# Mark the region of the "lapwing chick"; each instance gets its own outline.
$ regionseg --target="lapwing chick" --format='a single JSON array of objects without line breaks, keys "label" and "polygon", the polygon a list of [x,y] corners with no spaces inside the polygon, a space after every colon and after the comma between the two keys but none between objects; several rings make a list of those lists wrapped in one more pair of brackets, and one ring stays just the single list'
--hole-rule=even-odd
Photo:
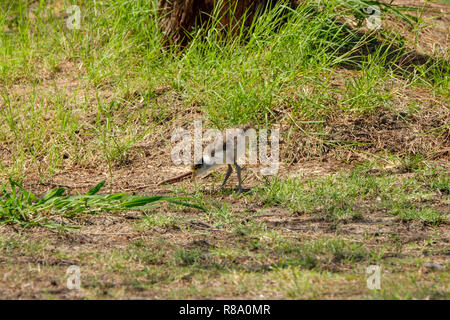
[{"label": "lapwing chick", "polygon": [[[220,145],[211,151],[210,154],[204,154],[199,162],[198,160],[191,168],[193,178],[204,176],[209,172],[223,165],[227,164],[227,171],[221,187],[223,189],[233,170],[233,166],[235,167],[238,179],[238,193],[242,193],[243,188],[242,187],[241,168],[237,162],[245,153],[247,143],[244,139],[244,148],[239,148],[240,145],[237,140],[246,138],[243,134],[238,134],[230,139],[226,140]],[[240,133],[248,129],[246,126]]]}]

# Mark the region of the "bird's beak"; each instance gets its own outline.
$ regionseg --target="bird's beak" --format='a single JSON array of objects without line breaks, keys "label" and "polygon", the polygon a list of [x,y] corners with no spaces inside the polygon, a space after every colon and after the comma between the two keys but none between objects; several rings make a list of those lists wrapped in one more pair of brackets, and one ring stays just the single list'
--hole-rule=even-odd
[{"label": "bird's beak", "polygon": [[196,179],[198,175],[198,171],[197,169],[193,169],[192,171],[191,180],[195,180]]}]

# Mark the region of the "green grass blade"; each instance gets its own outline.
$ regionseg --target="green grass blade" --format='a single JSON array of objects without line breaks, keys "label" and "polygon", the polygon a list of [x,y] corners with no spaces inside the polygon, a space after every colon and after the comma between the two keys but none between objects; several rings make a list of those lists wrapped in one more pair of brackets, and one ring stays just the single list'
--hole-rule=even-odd
[{"label": "green grass blade", "polygon": [[106,180],[103,180],[94,187],[89,190],[86,194],[87,195],[94,195],[103,187],[106,182]]}]

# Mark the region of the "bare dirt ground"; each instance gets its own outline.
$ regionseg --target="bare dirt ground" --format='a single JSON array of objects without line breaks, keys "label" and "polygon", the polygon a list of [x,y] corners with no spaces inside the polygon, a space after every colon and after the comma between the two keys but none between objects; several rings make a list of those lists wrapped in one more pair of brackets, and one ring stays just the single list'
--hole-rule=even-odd
[{"label": "bare dirt ground", "polygon": [[[283,207],[266,205],[262,202],[217,191],[217,180],[211,176],[201,183],[200,192],[218,203],[226,203],[235,221],[230,225],[217,226],[214,218],[192,209],[174,210],[165,206],[151,214],[164,221],[142,227],[143,213],[133,212],[78,217],[74,221],[82,227],[74,232],[58,232],[42,228],[21,229],[6,225],[1,227],[2,246],[0,290],[2,298],[38,299],[123,298],[169,299],[176,298],[201,299],[205,298],[224,299],[230,298],[257,299],[304,298],[343,299],[379,297],[366,288],[365,268],[369,263],[342,263],[338,258],[328,259],[317,254],[319,270],[301,267],[298,270],[312,286],[318,285],[315,290],[298,289],[284,273],[285,269],[271,272],[283,255],[272,248],[274,238],[263,238],[274,233],[286,238],[291,246],[299,246],[306,241],[339,238],[354,243],[363,243],[365,249],[377,252],[382,248],[384,275],[383,273],[384,298],[409,297],[398,292],[411,290],[413,298],[446,298],[442,294],[448,293],[448,272],[437,269],[432,265],[445,266],[449,264],[450,228],[446,222],[437,226],[415,220],[403,221],[381,210],[369,211],[362,206],[358,219],[347,219],[337,222],[329,220],[319,207],[313,215],[300,212],[291,212]],[[113,191],[135,192],[139,194],[173,194],[171,186],[156,186],[150,183],[184,171],[178,167],[166,166],[149,166],[143,161],[140,166],[126,166],[116,170]],[[70,190],[83,192],[108,174],[96,170],[57,174],[48,184],[76,186]],[[325,176],[346,166],[332,161],[326,162],[308,161],[282,169],[291,176]],[[210,249],[236,252],[215,256],[210,260],[197,262],[193,270],[176,259],[179,250],[198,250],[207,256]],[[82,290],[69,290],[66,285],[66,270],[71,265],[80,266],[82,274]],[[263,183],[257,179],[257,170],[250,168],[246,173],[245,187],[250,189]],[[263,235],[245,233],[247,224],[264,230]],[[183,181],[176,186],[189,194],[192,187],[191,181]],[[441,212],[449,212],[449,205],[437,200]],[[33,190],[47,190],[48,186],[34,185]],[[234,281],[227,272],[214,271],[219,270],[234,270]],[[262,275],[249,283],[252,276]]]},{"label": "bare dirt ground", "polygon": [[[60,233],[40,228],[29,230],[19,230],[12,226],[2,226],[2,237],[10,242],[3,242],[1,264],[2,273],[1,286],[2,298],[38,299],[47,298],[129,298],[135,297],[156,299],[177,297],[204,298],[211,294],[210,298],[261,298],[286,298],[284,290],[259,293],[247,287],[242,295],[220,279],[216,285],[225,286],[226,292],[220,293],[207,290],[186,296],[180,292],[176,296],[171,295],[179,289],[199,286],[184,271],[169,283],[164,283],[168,272],[161,267],[152,280],[145,275],[136,278],[145,283],[161,280],[162,284],[152,289],[142,289],[138,284],[131,282],[128,272],[137,273],[148,266],[163,264],[170,258],[164,256],[169,255],[174,248],[197,249],[251,247],[252,238],[244,234],[240,234],[227,230],[215,230],[210,221],[194,212],[182,212],[172,213],[161,210],[157,215],[168,215],[178,221],[173,224],[142,229],[137,227],[141,214],[137,213],[83,217],[78,219],[82,227],[75,232]],[[216,201],[225,201],[231,205],[231,213],[242,217],[242,226],[254,220],[269,230],[275,230],[292,239],[293,244],[325,237],[330,238],[338,236],[353,242],[363,242],[366,248],[385,248],[385,259],[389,260],[389,256],[395,257],[390,273],[418,272],[416,281],[431,281],[429,272],[434,272],[433,267],[428,268],[416,263],[415,258],[430,260],[441,265],[448,264],[449,258],[450,230],[447,224],[436,227],[416,221],[400,222],[394,217],[378,212],[367,212],[355,221],[345,221],[337,224],[326,220],[321,214],[291,214],[281,208],[273,207],[264,208],[261,204],[248,203],[244,200],[232,200],[225,195]],[[140,259],[129,261],[124,267],[128,271],[114,270],[115,257],[120,251],[127,252],[133,243],[146,243],[147,252],[164,251],[159,261]],[[224,259],[225,264],[237,265],[249,272],[264,272],[280,257],[274,253],[263,261],[249,256],[241,256],[230,260]],[[350,296],[347,289],[319,293],[319,298],[361,298],[367,293],[362,276]],[[82,291],[67,289],[65,272],[70,265],[78,265],[82,271]],[[355,272],[354,265],[342,264],[338,261],[322,261],[321,268],[332,272],[343,273]],[[442,282],[436,285],[448,290],[448,283]],[[14,252],[14,240],[20,244]]]}]

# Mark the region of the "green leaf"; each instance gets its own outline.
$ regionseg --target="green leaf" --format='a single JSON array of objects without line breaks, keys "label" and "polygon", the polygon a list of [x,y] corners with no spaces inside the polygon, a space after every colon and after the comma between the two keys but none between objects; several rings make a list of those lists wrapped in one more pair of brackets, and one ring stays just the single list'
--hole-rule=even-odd
[{"label": "green leaf", "polygon": [[43,204],[47,202],[51,199],[57,197],[59,197],[64,193],[65,189],[61,187],[60,188],[56,188],[52,190],[51,190],[45,194],[41,200],[37,202],[37,205],[39,205]]},{"label": "green leaf", "polygon": [[162,196],[149,196],[147,197],[138,197],[126,202],[122,203],[121,206],[127,208],[138,207],[143,206],[149,203],[151,203],[162,200],[166,200],[171,199],[170,197]]},{"label": "green leaf", "polygon": [[87,195],[95,195],[104,185],[106,181],[107,180],[103,180],[94,187],[89,190],[86,194]]}]

